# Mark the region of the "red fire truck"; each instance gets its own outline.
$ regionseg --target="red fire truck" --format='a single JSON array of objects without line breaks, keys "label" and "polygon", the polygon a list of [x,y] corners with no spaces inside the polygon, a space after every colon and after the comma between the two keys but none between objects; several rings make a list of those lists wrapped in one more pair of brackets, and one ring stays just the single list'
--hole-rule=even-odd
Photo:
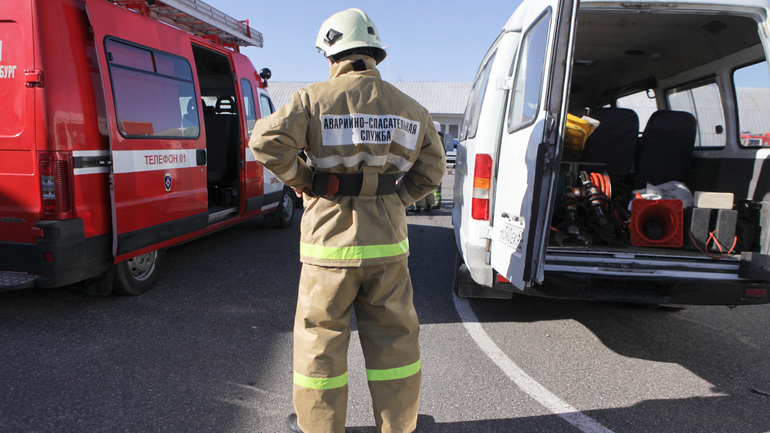
[{"label": "red fire truck", "polygon": [[197,0],[116,1],[94,0],[13,0],[0,10],[0,290],[40,287],[56,287],[84,281],[87,293],[137,295],[155,285],[166,248],[261,215],[281,228],[290,225],[294,214],[294,193],[258,164],[247,147],[249,135],[257,119],[275,110],[266,90],[269,70],[257,72],[247,57],[239,53],[239,46],[263,46],[261,33]]}]

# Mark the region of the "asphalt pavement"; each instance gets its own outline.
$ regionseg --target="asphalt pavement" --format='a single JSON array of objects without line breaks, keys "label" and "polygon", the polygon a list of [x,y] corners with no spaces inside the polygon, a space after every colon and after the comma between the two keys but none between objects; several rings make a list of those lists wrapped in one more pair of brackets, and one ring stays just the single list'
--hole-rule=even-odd
[{"label": "asphalt pavement", "polygon": [[[770,306],[646,309],[624,304],[569,301],[516,296],[511,300],[462,300],[452,297],[454,239],[451,224],[451,175],[445,182],[442,209],[409,216],[410,266],[416,308],[420,317],[423,379],[419,432],[770,432]],[[138,297],[88,297],[77,286],[0,293],[0,432],[284,432],[284,417],[291,412],[291,333],[300,267],[298,259],[299,214],[290,228],[280,231],[252,221],[168,250],[165,269],[156,288]],[[375,433],[360,346],[354,334],[349,353],[349,385],[348,432]]]}]

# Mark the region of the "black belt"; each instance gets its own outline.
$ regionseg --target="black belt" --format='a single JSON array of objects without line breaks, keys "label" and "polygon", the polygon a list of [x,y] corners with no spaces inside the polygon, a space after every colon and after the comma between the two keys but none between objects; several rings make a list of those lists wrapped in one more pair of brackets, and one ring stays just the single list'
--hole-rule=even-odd
[{"label": "black belt", "polygon": [[[312,189],[314,196],[359,196],[362,188],[364,177],[363,173],[348,174],[334,173],[316,172],[313,178]],[[384,195],[396,193],[396,181],[404,174],[400,173],[392,174],[378,174],[378,179],[377,188],[374,195]]]}]

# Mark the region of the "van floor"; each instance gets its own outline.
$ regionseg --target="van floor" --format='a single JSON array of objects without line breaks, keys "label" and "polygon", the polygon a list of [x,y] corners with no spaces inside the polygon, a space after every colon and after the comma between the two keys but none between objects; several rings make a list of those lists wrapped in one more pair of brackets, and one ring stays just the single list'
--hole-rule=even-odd
[{"label": "van floor", "polygon": [[601,254],[645,256],[697,259],[712,259],[716,257],[727,260],[740,260],[740,253],[733,253],[725,257],[721,254],[710,250],[709,254],[714,257],[709,257],[701,251],[682,248],[675,248],[636,246],[631,245],[629,240],[625,239],[618,239],[610,246],[600,242],[594,243],[589,246],[577,246],[571,245],[559,246],[552,238],[549,242],[548,247],[548,251],[590,254]]}]

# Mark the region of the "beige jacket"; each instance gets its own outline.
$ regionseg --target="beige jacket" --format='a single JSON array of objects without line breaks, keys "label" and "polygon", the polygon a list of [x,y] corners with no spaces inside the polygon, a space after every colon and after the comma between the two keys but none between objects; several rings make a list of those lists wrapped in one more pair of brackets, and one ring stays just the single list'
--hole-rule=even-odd
[{"label": "beige jacket", "polygon": [[[311,183],[312,171],[298,155],[298,150],[304,150],[310,162],[318,172],[341,173],[364,173],[364,182],[359,196],[305,197],[305,210],[301,225],[300,254],[302,262],[316,265],[345,267],[394,262],[406,258],[408,251],[407,228],[404,208],[431,192],[441,183],[445,170],[444,149],[428,111],[418,103],[387,82],[383,82],[372,58],[354,55],[332,65],[330,69],[331,80],[307,86],[293,94],[289,103],[271,115],[257,122],[249,144],[257,160],[287,185],[297,189],[306,189]],[[404,173],[394,194],[376,196],[377,176],[379,174]]]}]

